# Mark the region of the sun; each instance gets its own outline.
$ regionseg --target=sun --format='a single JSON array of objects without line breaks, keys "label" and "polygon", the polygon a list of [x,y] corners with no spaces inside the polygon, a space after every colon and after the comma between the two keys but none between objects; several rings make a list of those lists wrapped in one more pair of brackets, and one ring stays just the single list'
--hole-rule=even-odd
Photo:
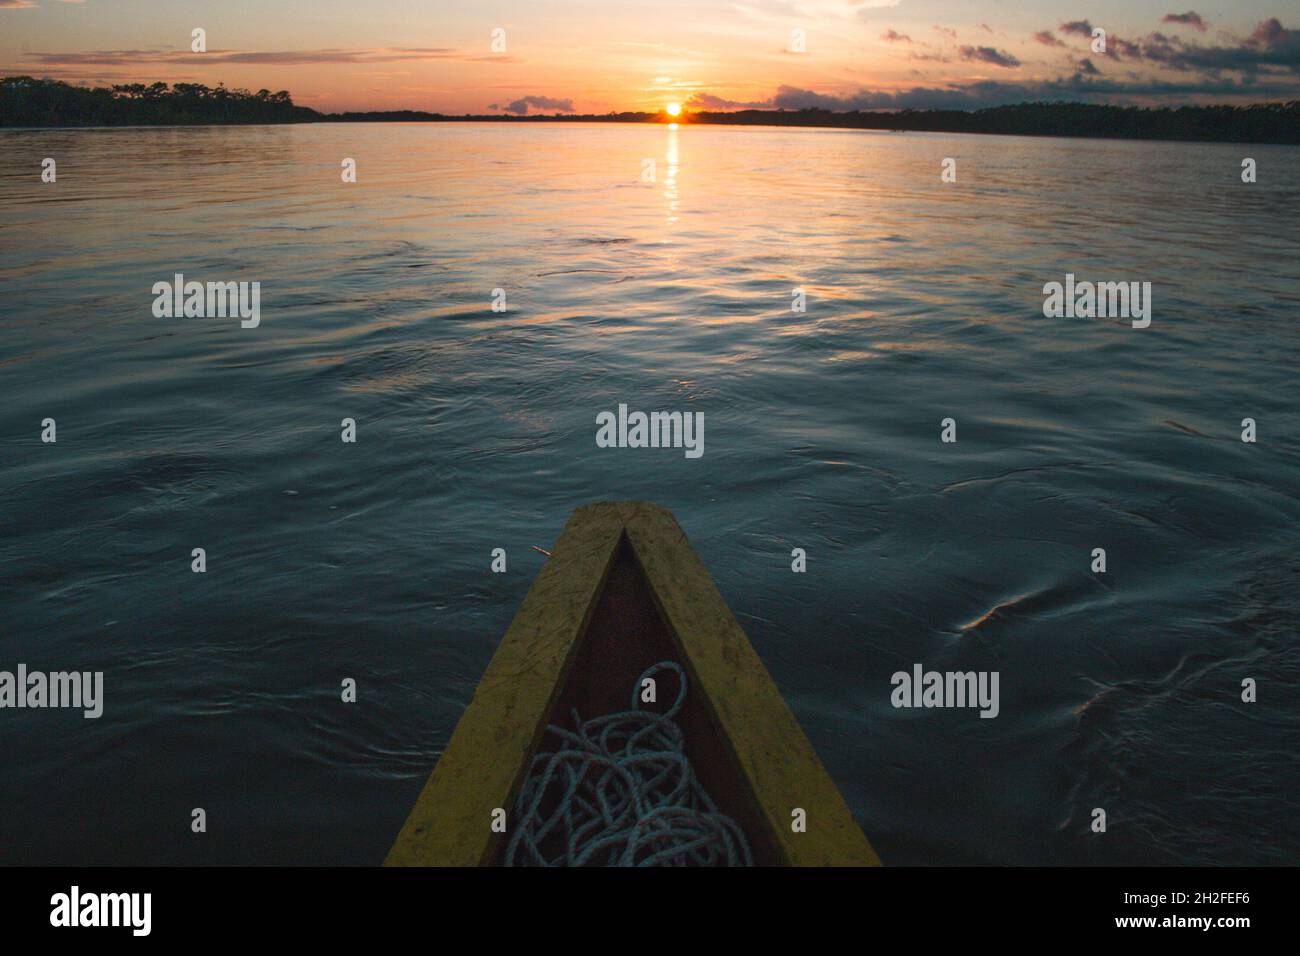
[{"label": "sun", "polygon": [[676,117],[680,115],[682,111],[681,103],[671,102],[665,105],[664,110],[665,113],[670,116]]}]

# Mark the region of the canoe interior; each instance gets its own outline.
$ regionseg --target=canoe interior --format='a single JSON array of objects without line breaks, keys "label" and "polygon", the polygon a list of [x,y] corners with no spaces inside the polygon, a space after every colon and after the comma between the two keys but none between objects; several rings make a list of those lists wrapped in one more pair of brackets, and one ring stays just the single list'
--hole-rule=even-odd
[{"label": "canoe interior", "polygon": [[[546,723],[573,729],[572,709],[576,708],[582,720],[630,708],[638,678],[651,665],[666,660],[687,665],[668,626],[657,609],[646,577],[626,536],[622,536],[586,633],[581,637],[574,662],[558,700]],[[708,712],[700,688],[689,686],[685,704],[674,718],[684,733],[686,755],[697,778],[722,812],[732,817],[745,833],[756,865],[775,865],[780,860],[775,841],[750,796],[749,786],[734,766],[734,761]],[[657,704],[641,704],[642,708],[663,711],[669,708],[678,695],[676,676],[667,672],[657,675]],[[504,862],[504,840],[493,862]],[[542,742],[542,750],[556,743],[552,736]]]}]

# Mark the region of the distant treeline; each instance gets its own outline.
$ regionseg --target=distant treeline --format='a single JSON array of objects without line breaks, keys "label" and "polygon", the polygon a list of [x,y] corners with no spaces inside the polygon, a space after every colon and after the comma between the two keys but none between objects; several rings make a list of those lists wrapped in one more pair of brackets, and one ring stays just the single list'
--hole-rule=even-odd
[{"label": "distant treeline", "polygon": [[78,87],[60,81],[20,76],[0,79],[0,126],[37,126],[42,127],[93,126],[290,123],[321,118],[315,111],[294,105],[288,92],[252,91],[187,83],[128,84],[94,88]]},{"label": "distant treeline", "polygon": [[1142,139],[1284,143],[1300,144],[1300,102],[1145,108],[1063,102],[1037,102],[973,110],[905,110],[894,112],[834,112],[822,110],[804,110],[784,113],[762,110],[698,114],[700,122],[752,125],[797,125],[919,131]]},{"label": "distant treeline", "polygon": [[[955,110],[906,110],[891,112],[837,112],[819,109],[789,110],[747,110],[732,112],[691,112],[675,121],[694,124],[822,127],[860,129],[1113,138],[1300,144],[1300,100],[1284,103],[1146,108],[1061,102],[1037,102],[967,111]],[[628,112],[593,115],[450,115],[412,111],[392,112],[359,112],[319,115],[319,122],[443,121],[524,122],[664,122],[667,118],[661,113]]]},{"label": "distant treeline", "polygon": [[[835,128],[1145,139],[1300,144],[1300,101],[1255,104],[1145,108],[1063,102],[1036,102],[974,110],[906,110],[890,112],[836,112],[818,109],[688,113],[677,121],[697,124],[829,127]],[[493,114],[457,116],[411,110],[325,114],[293,104],[289,92],[232,90],[195,84],[132,84],[92,89],[28,77],[0,78],[0,126],[57,126],[328,122],[665,122],[665,114],[639,112],[542,115]]]}]

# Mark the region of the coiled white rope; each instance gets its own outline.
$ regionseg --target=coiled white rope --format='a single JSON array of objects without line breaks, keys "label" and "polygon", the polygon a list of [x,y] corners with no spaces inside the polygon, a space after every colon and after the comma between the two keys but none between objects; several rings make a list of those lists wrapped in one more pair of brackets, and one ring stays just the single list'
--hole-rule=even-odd
[{"label": "coiled white rope", "polygon": [[[738,824],[719,810],[694,775],[683,748],[683,734],[673,719],[685,701],[688,682],[681,666],[665,660],[643,671],[632,692],[632,709],[583,721],[573,709],[574,732],[551,724],[546,733],[560,739],[556,750],[536,754],[515,808],[515,826],[505,857],[506,866],[752,866],[750,848]],[[680,689],[672,708],[661,714],[640,709],[640,690],[645,679],[665,669],[677,674]]]}]

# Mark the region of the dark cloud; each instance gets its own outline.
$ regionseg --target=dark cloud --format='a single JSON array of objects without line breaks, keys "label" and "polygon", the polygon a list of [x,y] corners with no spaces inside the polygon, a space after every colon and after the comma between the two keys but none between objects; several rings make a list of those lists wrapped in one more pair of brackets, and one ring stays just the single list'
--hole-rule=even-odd
[{"label": "dark cloud", "polygon": [[[1104,56],[1116,61],[1128,60],[1144,62],[1182,72],[1192,72],[1213,78],[1225,72],[1238,72],[1248,75],[1264,72],[1300,74],[1300,30],[1286,29],[1276,17],[1259,23],[1248,37],[1236,41],[1235,45],[1204,46],[1156,31],[1136,40],[1128,40],[1112,35],[1108,36]],[[1091,38],[1092,26],[1088,20],[1060,24],[1059,32]],[[1194,25],[1207,22],[1190,10],[1187,14],[1167,14],[1165,21]],[[1035,39],[1050,46],[1047,30],[1034,35]]]},{"label": "dark cloud", "polygon": [[960,51],[961,58],[966,61],[986,63],[1000,67],[1012,69],[1020,67],[1020,61],[1010,53],[986,46],[961,46]]},{"label": "dark cloud", "polygon": [[[1063,34],[1079,36],[1091,40],[1093,36],[1094,27],[1088,19],[1061,23],[1057,31]],[[1107,33],[1105,46],[1101,53],[1112,59],[1119,59],[1119,51],[1124,45],[1133,46]]]},{"label": "dark cloud", "polygon": [[1045,30],[1035,33],[1033,37],[1037,42],[1050,47],[1066,47],[1065,43],[1057,38],[1051,31]]},{"label": "dark cloud", "polygon": [[561,99],[538,95],[527,95],[502,106],[493,103],[489,108],[501,110],[519,115],[526,115],[531,108],[556,112],[573,113],[574,109],[571,99]]},{"label": "dark cloud", "polygon": [[1181,14],[1166,14],[1162,19],[1163,23],[1179,24],[1191,26],[1201,32],[1205,32],[1207,28],[1208,24],[1200,15],[1193,11],[1189,11]]},{"label": "dark cloud", "polygon": [[1010,82],[987,80],[951,85],[943,88],[921,87],[897,91],[861,91],[842,95],[827,94],[785,85],[781,86],[765,107],[796,110],[809,108],[836,111],[910,109],[954,109],[969,110],[1030,102],[1074,102],[1129,103],[1154,100],[1187,101],[1200,97],[1293,98],[1300,94],[1300,84],[1288,81],[1254,82],[1209,79],[1180,83],[1157,81],[1117,81],[1090,74],[1082,61],[1074,75],[1046,81]]},{"label": "dark cloud", "polygon": [[988,105],[996,105],[993,98],[977,95],[962,86],[948,89],[920,87],[898,91],[865,91],[843,95],[824,94],[786,85],[782,85],[768,106],[788,110],[819,109],[834,111],[915,109],[972,109]]},{"label": "dark cloud", "polygon": [[880,35],[880,39],[887,42],[904,42],[909,44],[913,42],[910,36],[897,33],[894,29],[889,29]]},{"label": "dark cloud", "polygon": [[1247,46],[1270,49],[1293,48],[1297,45],[1298,31],[1283,28],[1277,18],[1272,18],[1259,23],[1249,39],[1245,41]]},{"label": "dark cloud", "polygon": [[1076,68],[1080,74],[1090,76],[1098,76],[1101,72],[1089,58],[1085,58],[1077,61]]},{"label": "dark cloud", "polygon": [[1130,57],[1185,72],[1196,72],[1212,76],[1225,72],[1252,74],[1262,71],[1279,71],[1300,75],[1300,30],[1285,29],[1275,17],[1258,24],[1250,36],[1234,46],[1204,46],[1184,43],[1177,38],[1171,38],[1159,33],[1153,33],[1133,46]]},{"label": "dark cloud", "polygon": [[772,99],[767,105],[780,109],[823,109],[835,111],[847,111],[870,108],[870,94],[864,92],[843,96],[820,93],[787,85],[781,85]]},{"label": "dark cloud", "polygon": [[1127,58],[1139,58],[1142,50],[1138,44],[1116,37],[1108,37],[1106,56],[1117,59],[1122,55]]},{"label": "dark cloud", "polygon": [[772,107],[772,100],[753,102],[736,101],[728,99],[706,92],[697,92],[686,101],[685,106],[690,109],[701,110],[763,109]]}]

